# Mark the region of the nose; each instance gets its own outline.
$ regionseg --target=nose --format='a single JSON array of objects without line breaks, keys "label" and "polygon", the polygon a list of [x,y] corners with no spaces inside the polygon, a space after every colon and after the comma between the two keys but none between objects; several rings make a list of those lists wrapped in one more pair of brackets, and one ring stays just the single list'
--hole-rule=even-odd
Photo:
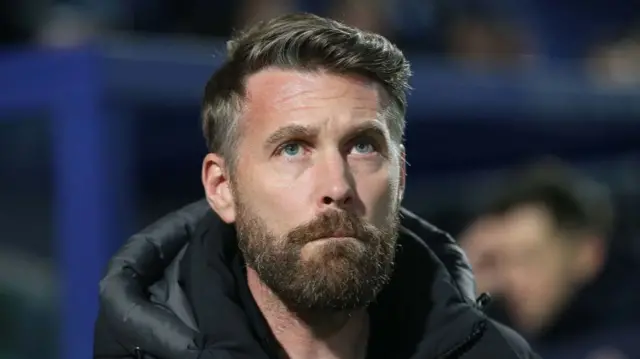
[{"label": "nose", "polygon": [[319,199],[318,205],[322,208],[333,207],[340,209],[347,209],[354,205],[355,189],[354,179],[347,162],[344,158],[336,156],[337,157],[325,160],[323,165],[318,167],[317,177],[318,189],[317,195]]}]

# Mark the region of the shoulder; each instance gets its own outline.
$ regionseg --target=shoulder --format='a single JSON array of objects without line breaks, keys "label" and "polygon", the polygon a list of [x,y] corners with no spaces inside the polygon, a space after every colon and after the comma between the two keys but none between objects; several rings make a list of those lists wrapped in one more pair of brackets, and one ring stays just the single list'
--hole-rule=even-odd
[{"label": "shoulder", "polygon": [[526,340],[522,336],[512,329],[492,319],[487,319],[487,325],[485,333],[482,339],[478,344],[470,358],[475,358],[496,357],[508,359],[542,359],[539,355],[535,353]]},{"label": "shoulder", "polygon": [[516,331],[509,327],[494,320],[490,320],[491,324],[506,343],[513,347],[516,352],[521,352],[525,353],[531,351],[531,348],[527,341],[519,334]]},{"label": "shoulder", "polygon": [[93,357],[96,358],[134,358],[133,353],[125,348],[125,346],[120,344],[106,322],[104,312],[101,310],[98,314],[94,329],[94,334]]},{"label": "shoulder", "polygon": [[456,286],[464,297],[471,302],[475,301],[475,281],[471,266],[464,252],[452,236],[405,208],[401,208],[401,233],[406,237],[412,238],[414,240],[404,243],[417,247],[411,249],[418,249],[419,246],[428,247],[442,263],[451,277]]},{"label": "shoulder", "polygon": [[210,211],[205,201],[198,201],[164,217],[133,236],[120,248],[110,261],[105,275],[99,283],[99,294],[100,304],[98,316],[94,328],[94,357],[113,358],[126,358],[135,356],[136,347],[151,348],[158,352],[178,353],[184,358],[193,356],[192,350],[195,334],[193,329],[183,322],[180,317],[160,301],[169,299],[169,285],[160,285],[171,281],[164,277],[169,273],[168,268],[179,261],[180,256],[199,224]]}]

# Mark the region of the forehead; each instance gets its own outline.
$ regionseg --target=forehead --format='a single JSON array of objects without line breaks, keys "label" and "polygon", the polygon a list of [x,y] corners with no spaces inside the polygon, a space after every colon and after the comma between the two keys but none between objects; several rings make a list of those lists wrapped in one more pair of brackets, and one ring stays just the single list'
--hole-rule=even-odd
[{"label": "forehead", "polygon": [[298,122],[302,121],[324,119],[335,119],[352,120],[356,119],[367,120],[375,119],[381,108],[381,101],[385,91],[375,82],[356,75],[340,75],[323,72],[305,72],[293,70],[275,69],[266,69],[248,77],[246,85],[246,97],[244,109],[244,121],[251,124],[252,129],[272,125],[276,126],[293,119]]},{"label": "forehead", "polygon": [[549,213],[544,207],[535,205],[524,205],[513,209],[506,213],[503,219],[504,231],[503,235],[507,238],[507,242],[513,246],[522,247],[534,246],[545,243],[550,237],[554,235],[552,220]]}]

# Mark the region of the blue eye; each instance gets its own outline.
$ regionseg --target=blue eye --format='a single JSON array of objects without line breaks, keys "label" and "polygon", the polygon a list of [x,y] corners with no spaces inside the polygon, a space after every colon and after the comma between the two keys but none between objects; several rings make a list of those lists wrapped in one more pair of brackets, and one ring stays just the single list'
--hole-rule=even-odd
[{"label": "blue eye", "polygon": [[302,146],[298,143],[290,143],[283,146],[281,151],[284,155],[292,157],[295,156],[299,155],[302,150]]},{"label": "blue eye", "polygon": [[369,154],[376,151],[374,145],[368,142],[357,142],[353,147],[353,149],[356,153],[361,154]]}]

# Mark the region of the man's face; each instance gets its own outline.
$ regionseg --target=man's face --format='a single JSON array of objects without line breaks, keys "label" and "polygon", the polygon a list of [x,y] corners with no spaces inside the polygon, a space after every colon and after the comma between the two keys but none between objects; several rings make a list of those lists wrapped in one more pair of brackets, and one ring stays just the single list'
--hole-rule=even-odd
[{"label": "man's face", "polygon": [[[490,219],[491,223],[490,231],[482,238],[487,244],[475,244],[468,249],[475,252],[484,251],[475,271],[482,272],[477,278],[490,278],[489,290],[505,299],[506,308],[510,318],[518,329],[530,334],[536,334],[552,323],[576,289],[576,279],[579,275],[576,244],[565,238],[557,231],[549,214],[542,206],[524,205],[508,212],[503,216]],[[477,256],[476,252],[469,255]]]},{"label": "man's face", "polygon": [[396,241],[399,205],[404,177],[400,144],[391,140],[386,120],[379,117],[384,94],[378,86],[362,78],[321,73],[307,73],[290,70],[269,69],[250,76],[246,85],[246,100],[239,126],[240,138],[237,148],[238,161],[231,181],[235,207],[235,221],[239,236],[239,243],[249,267],[255,270],[261,279],[285,304],[302,309],[351,309],[366,306],[386,283],[391,273]]}]

